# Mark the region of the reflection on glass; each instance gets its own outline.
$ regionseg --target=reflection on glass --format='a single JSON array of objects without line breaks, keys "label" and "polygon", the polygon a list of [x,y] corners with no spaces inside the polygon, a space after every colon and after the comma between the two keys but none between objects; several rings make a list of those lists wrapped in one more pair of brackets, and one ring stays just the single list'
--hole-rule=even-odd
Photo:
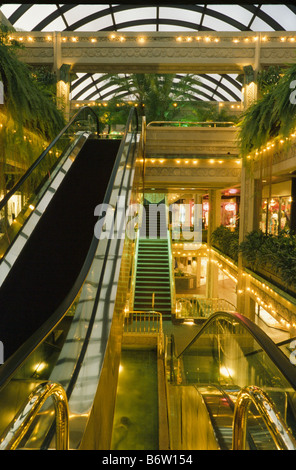
[{"label": "reflection on glass", "polygon": [[[295,436],[296,432],[295,412],[293,403],[295,393],[294,389],[255,339],[243,325],[232,319],[221,316],[209,324],[202,333],[185,351],[182,356],[182,383],[187,385],[208,386],[214,387],[226,394],[234,404],[239,391],[246,386],[253,385],[261,388],[274,403],[277,409]],[[251,410],[249,430],[253,441],[257,439],[260,444],[270,448],[270,437],[263,429],[255,410]],[[223,413],[223,409],[217,408],[217,413]]]},{"label": "reflection on glass", "polygon": [[291,206],[292,199],[291,196],[285,196],[281,197],[276,197],[266,198],[262,200],[261,211],[260,230],[264,233],[268,233],[274,235],[278,235],[280,231],[287,230],[290,228]]},{"label": "reflection on glass", "polygon": [[[48,188],[56,175],[61,163],[68,158],[70,151],[78,141],[85,131],[96,133],[96,118],[85,107],[77,116],[69,127],[62,133],[53,146],[51,143],[40,157],[40,162],[34,168],[34,163],[28,171],[27,176],[19,186],[16,191],[10,190],[13,192],[8,199],[0,211],[0,258],[3,257],[7,249],[11,244],[20,230],[33,212],[37,204]],[[4,192],[2,199],[8,197]]]}]

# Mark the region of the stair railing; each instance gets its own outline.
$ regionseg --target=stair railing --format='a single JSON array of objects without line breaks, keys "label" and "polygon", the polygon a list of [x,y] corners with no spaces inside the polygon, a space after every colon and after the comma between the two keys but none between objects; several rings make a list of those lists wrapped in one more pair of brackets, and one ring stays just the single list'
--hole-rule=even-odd
[{"label": "stair railing", "polygon": [[124,334],[128,334],[130,333],[134,334],[149,335],[157,335],[158,341],[158,349],[160,356],[164,351],[164,338],[163,329],[162,314],[157,311],[152,310],[150,311],[131,311],[126,315],[124,329]]},{"label": "stair railing", "polygon": [[137,264],[139,245],[139,236],[140,228],[137,229],[134,245],[134,251],[132,267],[131,278],[130,301],[129,299],[129,310],[133,310],[134,308],[135,287],[136,285]]},{"label": "stair railing", "polygon": [[205,122],[200,121],[196,122],[192,121],[152,121],[147,124],[147,127],[154,127],[152,126],[159,127],[192,127],[196,126],[201,127],[234,127],[235,123],[231,121],[226,121],[222,122],[218,121],[203,121]]},{"label": "stair railing", "polygon": [[[168,243],[168,250],[169,264],[170,280],[171,300],[171,312],[173,315],[176,311],[176,294],[175,283],[174,268],[172,250],[172,244],[171,235],[169,227],[169,223],[168,225],[167,235]],[[169,221],[168,214],[167,216],[167,222]]]}]

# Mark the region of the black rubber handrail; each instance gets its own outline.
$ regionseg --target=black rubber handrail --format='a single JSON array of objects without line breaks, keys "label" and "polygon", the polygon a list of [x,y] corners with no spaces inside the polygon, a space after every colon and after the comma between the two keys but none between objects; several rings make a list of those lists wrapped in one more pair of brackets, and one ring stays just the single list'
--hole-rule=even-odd
[{"label": "black rubber handrail", "polygon": [[8,201],[22,185],[35,169],[41,162],[46,156],[51,149],[56,145],[59,140],[66,132],[73,123],[78,119],[80,114],[86,110],[90,111],[95,116],[96,122],[97,132],[99,136],[99,121],[98,117],[91,107],[85,106],[78,111],[72,118],[69,122],[60,132],[57,136],[41,154],[24,174],[13,187],[4,197],[0,202],[0,211],[2,210]]},{"label": "black rubber handrail", "polygon": [[[33,351],[37,349],[44,340],[56,327],[63,317],[69,307],[74,301],[88,273],[96,251],[99,241],[94,234],[90,247],[81,270],[71,290],[62,303],[46,322],[0,367],[0,390],[7,383],[16,371]],[[111,195],[117,170],[124,148],[125,142],[130,125],[135,115],[136,118],[136,130],[133,132],[138,132],[138,117],[136,108],[131,108],[125,131],[118,151],[117,156],[109,182],[103,203],[108,203]]]},{"label": "black rubber handrail", "polygon": [[265,352],[294,389],[296,390],[296,368],[290,362],[286,356],[271,339],[265,332],[249,319],[243,315],[236,312],[216,312],[210,316],[201,329],[196,335],[177,357],[180,358],[191,345],[203,334],[210,324],[214,322],[218,319],[226,319],[230,321],[235,320],[245,328],[250,333],[260,346],[264,352]]}]

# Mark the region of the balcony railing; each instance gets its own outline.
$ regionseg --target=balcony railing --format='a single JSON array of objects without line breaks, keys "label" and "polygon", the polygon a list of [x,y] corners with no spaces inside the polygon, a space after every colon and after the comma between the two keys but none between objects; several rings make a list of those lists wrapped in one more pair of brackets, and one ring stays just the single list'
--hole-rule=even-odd
[{"label": "balcony railing", "polygon": [[162,321],[162,314],[159,312],[153,311],[130,311],[125,314],[124,325],[124,334],[137,334],[142,335],[157,336],[159,354],[162,354],[164,350],[163,326]]},{"label": "balcony railing", "polygon": [[209,317],[213,313],[220,311],[236,311],[236,307],[232,303],[225,299],[217,298],[200,298],[196,296],[188,297],[177,298],[176,303],[176,318],[189,318],[196,319],[200,318],[205,319]]}]

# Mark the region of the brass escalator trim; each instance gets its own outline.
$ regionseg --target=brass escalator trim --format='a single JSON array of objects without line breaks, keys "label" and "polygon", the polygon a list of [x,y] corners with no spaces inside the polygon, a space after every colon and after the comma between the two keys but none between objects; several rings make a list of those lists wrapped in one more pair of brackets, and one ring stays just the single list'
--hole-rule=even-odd
[{"label": "brass escalator trim", "polygon": [[258,387],[254,386],[247,386],[239,392],[235,406],[233,421],[233,433],[232,450],[246,450],[246,435],[248,415],[248,410],[252,402],[254,404],[264,421],[278,450],[296,450],[296,442],[283,419],[278,412],[274,404],[265,392]]},{"label": "brass escalator trim", "polygon": [[56,422],[56,450],[69,450],[69,416],[68,401],[66,393],[64,389],[60,384],[51,382],[45,382],[36,387],[29,396],[25,404],[15,417],[12,423],[1,438],[0,441],[0,450],[15,450],[27,433],[36,418],[38,413],[48,398],[52,397],[54,402]]}]

